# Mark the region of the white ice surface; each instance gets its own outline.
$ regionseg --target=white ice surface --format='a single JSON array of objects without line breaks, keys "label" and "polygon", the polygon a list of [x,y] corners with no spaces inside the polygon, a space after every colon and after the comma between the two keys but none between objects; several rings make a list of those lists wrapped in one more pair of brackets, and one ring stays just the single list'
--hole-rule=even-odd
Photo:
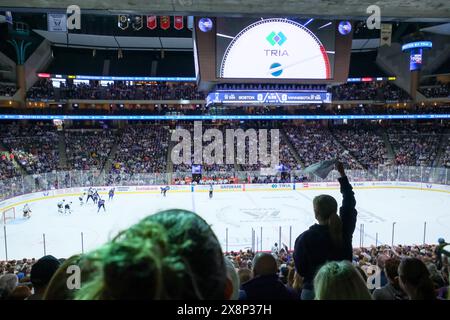
[{"label": "white ice surface", "polygon": [[[58,214],[56,205],[60,198],[47,199],[29,203],[33,213],[30,219],[22,219],[22,206],[16,208],[16,219],[6,224],[8,255],[9,259],[39,257],[44,254],[44,245],[43,234],[45,234],[46,253],[58,257],[66,257],[82,251],[81,236],[83,231],[84,251],[88,251],[104,243],[119,231],[137,222],[142,218],[163,209],[181,208],[195,211],[211,224],[222,244],[223,250],[235,250],[251,247],[252,228],[255,229],[259,248],[262,228],[262,248],[267,251],[279,238],[279,227],[282,227],[282,242],[289,246],[290,234],[290,227],[292,227],[291,245],[293,246],[296,237],[315,222],[312,207],[313,196],[323,193],[331,194],[341,202],[342,198],[338,190],[293,190],[279,191],[215,192],[213,199],[209,199],[208,193],[174,193],[168,192],[165,198],[159,194],[116,194],[115,200],[106,202],[106,213],[97,210],[93,203],[80,206],[77,197],[65,197],[66,201],[73,201],[73,213],[69,215]],[[393,222],[395,222],[395,244],[422,244],[424,234],[424,222],[426,222],[426,243],[435,243],[439,237],[450,238],[450,197],[448,193],[416,190],[392,189],[355,189],[358,213],[357,227],[353,238],[354,246],[360,246],[360,225],[364,223],[364,247],[374,244],[378,233],[378,243],[391,244]],[[0,229],[0,261],[5,258],[4,232]],[[226,238],[228,228],[228,247]]]}]

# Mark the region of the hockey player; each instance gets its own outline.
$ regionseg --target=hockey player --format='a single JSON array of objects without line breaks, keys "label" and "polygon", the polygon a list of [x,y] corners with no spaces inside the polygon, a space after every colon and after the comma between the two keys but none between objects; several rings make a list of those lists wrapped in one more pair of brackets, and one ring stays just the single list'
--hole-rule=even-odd
[{"label": "hockey player", "polygon": [[213,186],[211,182],[209,190],[209,198],[212,199],[213,195]]},{"label": "hockey player", "polygon": [[89,199],[91,198],[94,201],[92,202],[96,202],[94,200],[93,194],[94,196],[94,191],[92,187],[91,186],[88,190],[88,193],[86,203],[87,204]]},{"label": "hockey player", "polygon": [[58,202],[57,206],[58,208],[58,213],[63,213],[64,206],[65,202],[64,198],[62,201]]},{"label": "hockey player", "polygon": [[69,206],[73,203],[71,201],[70,203],[66,203],[65,205],[65,209],[64,212],[67,213],[71,214],[72,213],[71,210],[71,206]]},{"label": "hockey player", "polygon": [[93,195],[93,199],[95,205],[96,204],[100,197],[97,190],[95,190]]},{"label": "hockey player", "polygon": [[103,208],[104,212],[106,212],[105,205],[105,200],[104,200],[100,198],[99,199],[97,205],[98,205],[98,209],[97,213],[99,213],[100,209]]},{"label": "hockey player", "polygon": [[114,195],[115,191],[115,188],[113,188],[109,190],[109,199],[110,201],[113,200]]},{"label": "hockey player", "polygon": [[80,202],[80,206],[83,206],[84,204],[84,197],[85,193],[81,194],[83,195],[80,195],[79,200]]},{"label": "hockey player", "polygon": [[166,196],[166,192],[171,188],[168,186],[164,187],[161,187],[161,195],[162,193],[165,198]]},{"label": "hockey player", "polygon": [[23,217],[26,218],[30,218],[31,216],[31,210],[28,204],[25,204],[25,205],[23,209]]}]

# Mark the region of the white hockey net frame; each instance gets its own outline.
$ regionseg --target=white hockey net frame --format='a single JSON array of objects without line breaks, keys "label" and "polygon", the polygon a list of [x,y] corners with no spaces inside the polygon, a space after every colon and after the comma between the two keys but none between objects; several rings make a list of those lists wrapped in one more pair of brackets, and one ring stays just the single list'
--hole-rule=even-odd
[{"label": "white hockey net frame", "polygon": [[1,211],[1,219],[0,224],[6,224],[7,222],[11,220],[15,220],[16,216],[15,211],[15,207],[4,210]]}]

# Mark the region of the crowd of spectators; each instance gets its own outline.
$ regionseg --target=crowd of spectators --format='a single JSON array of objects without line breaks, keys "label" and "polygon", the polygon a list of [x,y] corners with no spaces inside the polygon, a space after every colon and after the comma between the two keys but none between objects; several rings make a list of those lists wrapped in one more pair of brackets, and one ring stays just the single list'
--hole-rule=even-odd
[{"label": "crowd of spectators", "polygon": [[332,133],[338,140],[365,168],[370,169],[378,167],[378,165],[385,164],[387,158],[385,145],[379,128],[375,127],[365,127],[367,128],[357,127],[354,128],[346,126],[341,127],[337,126],[332,130]]},{"label": "crowd of spectators", "polygon": [[161,125],[137,125],[135,126],[129,126],[119,133],[120,138],[115,156],[112,162],[111,175],[119,177],[123,174],[129,175],[151,173],[163,173],[167,172],[167,156],[170,136],[169,128]]},{"label": "crowd of spectators", "polygon": [[[449,165],[449,146],[444,140],[449,127],[432,122],[413,125],[409,123],[356,123],[344,125],[340,124],[325,126],[317,122],[307,122],[302,124],[284,123],[244,122],[233,121],[203,124],[203,133],[209,129],[218,129],[222,134],[224,143],[222,164],[202,164],[202,175],[214,180],[225,179],[232,181],[237,178],[241,181],[274,182],[271,176],[284,182],[301,181],[302,177],[294,177],[304,168],[317,162],[336,158],[345,161],[350,169],[375,171],[386,166],[436,167]],[[179,122],[176,127],[170,127],[170,123],[154,124],[133,124],[123,129],[116,129],[95,127],[65,128],[62,135],[58,134],[54,125],[41,123],[25,124],[13,123],[4,125],[4,129],[0,134],[0,142],[4,151],[0,155],[0,180],[20,176],[22,167],[24,173],[31,175],[67,170],[95,171],[99,174],[104,167],[110,175],[108,183],[128,183],[148,184],[155,174],[154,183],[168,183],[168,173],[172,173],[172,180],[176,183],[189,183],[192,176],[192,163],[169,164],[169,153],[178,142],[170,142],[171,134],[175,128],[188,130],[193,140],[194,136],[193,122]],[[245,139],[245,163],[239,163],[237,158],[238,140],[234,140],[235,164],[227,164],[226,129],[239,129],[245,131],[251,128],[255,129],[257,135],[263,129],[267,129],[267,155],[271,156],[271,129],[279,129],[279,164],[274,174],[260,169],[268,169],[269,165],[262,162],[257,140]],[[251,165],[248,150],[257,149],[257,162]],[[383,179],[399,178],[395,171],[391,170],[392,176]],[[203,148],[210,146],[211,142],[205,140],[202,144]],[[189,153],[194,164],[194,154],[192,148]],[[243,172],[250,173],[252,178],[248,179]],[[65,150],[60,144],[65,141]],[[111,152],[115,145],[118,150]],[[385,134],[388,139],[382,139]],[[388,154],[388,149],[394,152]]]},{"label": "crowd of spectators", "polygon": [[282,91],[304,91],[308,92],[313,91],[326,91],[327,88],[326,85],[317,84],[319,85],[295,84],[218,84],[216,87],[217,90],[242,90],[247,91],[251,90]]},{"label": "crowd of spectators", "polygon": [[0,152],[0,180],[5,179],[9,179],[20,174],[20,171],[15,167],[14,162],[14,155],[6,152]]},{"label": "crowd of spectators", "polygon": [[375,82],[352,82],[332,87],[332,94],[333,100],[344,101],[361,100],[384,101],[401,101],[401,102],[410,100],[409,95],[405,91],[388,81],[379,81]]},{"label": "crowd of spectators", "polygon": [[59,88],[53,87],[52,81],[47,79],[42,79],[29,90],[27,94],[28,99],[33,100],[45,99],[49,100],[57,96],[61,99],[98,100],[98,99],[109,100],[202,100],[205,98],[204,94],[198,91],[196,85],[192,83],[152,83],[132,84],[122,81],[110,82],[104,85],[97,81],[75,83],[71,82],[61,82]]},{"label": "crowd of spectators", "polygon": [[361,165],[340,145],[336,141],[327,127],[315,123],[298,126],[291,126],[283,128],[303,164],[306,167],[323,160],[336,159],[340,159],[346,162],[350,169],[362,169]]},{"label": "crowd of spectators", "polygon": [[[365,298],[375,300],[397,300],[420,299],[420,297],[410,297],[400,285],[398,271],[401,263],[412,259],[423,268],[431,281],[435,295],[431,298],[448,299],[449,273],[449,266],[445,258],[442,265],[438,264],[436,252],[437,245],[397,245],[393,247],[385,245],[358,248],[354,248],[352,261],[346,267],[355,270],[365,283],[368,294]],[[273,244],[271,252],[257,253],[250,249],[223,253],[226,264],[231,263],[231,271],[236,273],[234,300],[276,299],[296,300],[300,299],[304,283],[303,279],[296,271],[292,254],[286,245]],[[74,261],[73,257],[68,259],[57,259],[51,256],[46,256],[40,259],[29,259],[0,261],[0,300],[70,299],[70,296],[52,296],[59,292],[52,286],[50,291],[48,287],[55,282],[62,272],[58,272],[63,267]],[[348,295],[341,287],[341,292],[328,293],[326,296],[321,292],[322,299],[343,299],[342,295]],[[265,271],[261,271],[261,262],[264,267],[268,263],[271,267]],[[354,293],[350,292],[351,296],[344,297],[350,299],[355,299]],[[76,254],[75,261],[79,263],[81,256]],[[252,290],[254,286],[259,287],[259,291]],[[335,269],[343,266],[332,265]]]},{"label": "crowd of spectators", "polygon": [[0,134],[0,142],[7,147],[9,151],[25,170],[29,174],[48,172],[58,169],[59,163],[58,140],[58,136],[54,127],[49,124],[36,124],[31,126],[25,125],[21,126],[13,125],[4,125]]},{"label": "crowd of spectators", "polygon": [[53,85],[50,79],[41,79],[37,82],[36,82],[34,86],[30,88],[27,92],[27,99],[31,100],[35,100],[37,101],[41,100],[45,101],[46,100],[50,100],[54,99],[55,95]]},{"label": "crowd of spectators", "polygon": [[17,89],[15,86],[7,84],[0,84],[0,96],[6,97],[10,97],[14,96],[14,95],[17,90]]},{"label": "crowd of spectators", "polygon": [[388,136],[395,153],[395,157],[394,164],[399,165],[423,167],[433,166],[438,154],[438,150],[440,143],[443,128],[438,126],[392,126],[387,128]]},{"label": "crowd of spectators", "polygon": [[104,129],[106,130],[65,130],[66,153],[69,166],[71,170],[101,170],[105,164],[115,140],[115,131]]},{"label": "crowd of spectators", "polygon": [[445,168],[450,168],[450,137],[448,137],[444,152],[443,157],[442,163]]},{"label": "crowd of spectators", "polygon": [[[194,83],[171,82],[144,83],[132,83],[121,81],[111,81],[103,85],[98,81],[80,82],[74,83],[70,80],[60,83],[60,88],[54,88],[51,79],[41,79],[26,93],[29,100],[50,100],[54,98],[57,89],[60,99],[85,99],[94,100],[98,99],[119,100],[205,100],[205,94],[199,91]],[[389,81],[377,81],[373,82],[351,82],[331,87],[332,100],[343,101],[367,100],[389,102],[406,102],[411,99],[406,92]],[[327,85],[280,84],[220,84],[216,86],[216,90],[242,90],[293,91],[302,92],[327,91]],[[447,97],[449,93],[449,84],[442,84],[438,86],[428,87],[421,89],[427,97]]]},{"label": "crowd of spectators", "polygon": [[448,83],[438,83],[435,85],[431,86],[427,86],[420,88],[421,93],[422,93],[428,98],[446,98],[450,97],[450,82],[446,82]]}]

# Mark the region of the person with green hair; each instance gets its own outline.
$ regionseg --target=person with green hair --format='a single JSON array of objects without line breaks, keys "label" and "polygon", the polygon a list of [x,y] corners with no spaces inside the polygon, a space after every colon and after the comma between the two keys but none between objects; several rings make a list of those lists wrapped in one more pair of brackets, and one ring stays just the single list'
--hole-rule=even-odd
[{"label": "person with green hair", "polygon": [[150,215],[128,229],[118,234],[114,239],[98,249],[88,254],[84,259],[97,269],[90,274],[74,297],[78,300],[107,300],[126,299],[179,300],[183,299],[194,300],[214,299],[221,300],[230,298],[232,293],[232,286],[227,279],[227,272],[220,244],[216,236],[206,221],[193,212],[179,209],[172,209]]}]

